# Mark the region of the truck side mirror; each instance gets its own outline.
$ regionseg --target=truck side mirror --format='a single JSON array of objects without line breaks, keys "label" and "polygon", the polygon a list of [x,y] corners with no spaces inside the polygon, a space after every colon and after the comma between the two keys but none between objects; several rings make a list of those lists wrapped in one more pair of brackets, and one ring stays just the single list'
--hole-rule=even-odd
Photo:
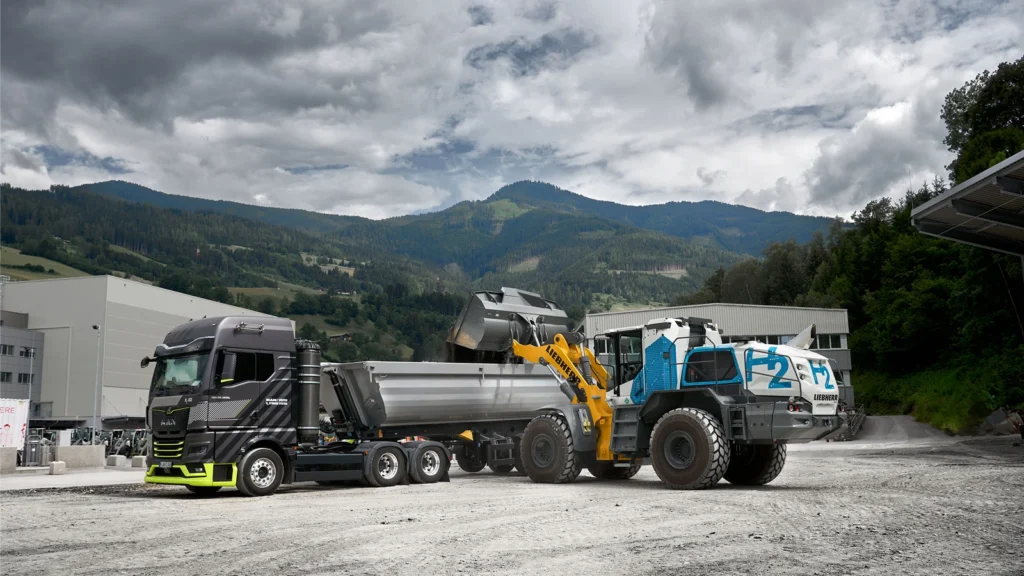
[{"label": "truck side mirror", "polygon": [[141,368],[145,368],[150,364],[152,360],[149,356],[145,357],[141,360],[140,365]]},{"label": "truck side mirror", "polygon": [[234,382],[237,360],[237,355],[233,352],[223,352],[223,363],[218,384],[226,384]]}]

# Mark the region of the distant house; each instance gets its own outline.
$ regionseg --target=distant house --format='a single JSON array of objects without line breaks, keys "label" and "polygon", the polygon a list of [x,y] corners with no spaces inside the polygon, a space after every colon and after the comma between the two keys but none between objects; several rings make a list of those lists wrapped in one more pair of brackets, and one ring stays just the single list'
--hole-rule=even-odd
[{"label": "distant house", "polygon": [[352,341],[352,336],[348,333],[337,335],[333,335],[329,336],[329,340],[334,341]]}]

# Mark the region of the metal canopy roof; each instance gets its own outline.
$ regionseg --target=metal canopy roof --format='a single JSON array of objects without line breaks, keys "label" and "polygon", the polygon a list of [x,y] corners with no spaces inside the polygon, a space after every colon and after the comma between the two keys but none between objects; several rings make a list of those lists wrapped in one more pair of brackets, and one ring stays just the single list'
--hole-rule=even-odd
[{"label": "metal canopy roof", "polygon": [[1024,257],[1024,150],[1004,161],[941,194],[912,211],[912,222],[916,229],[925,234],[992,250]]}]

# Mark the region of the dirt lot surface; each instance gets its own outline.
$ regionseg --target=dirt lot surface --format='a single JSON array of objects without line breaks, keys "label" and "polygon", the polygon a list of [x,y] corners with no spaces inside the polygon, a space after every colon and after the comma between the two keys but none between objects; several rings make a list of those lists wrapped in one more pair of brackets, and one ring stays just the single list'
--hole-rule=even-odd
[{"label": "dirt lot surface", "polygon": [[631,575],[706,574],[922,574],[1024,575],[1024,447],[1013,447],[1011,438],[952,440],[903,418],[872,421],[859,441],[792,447],[784,473],[770,486],[751,490],[723,483],[708,491],[679,492],[664,490],[649,467],[629,482],[597,482],[585,472],[576,484],[565,486],[536,485],[527,479],[453,470],[451,483],[380,488],[292,487],[268,498],[248,499],[231,490],[211,499],[192,498],[184,489],[122,486],[13,491],[0,494],[0,565],[4,574],[294,574],[365,574],[430,576],[436,574],[627,574]]}]

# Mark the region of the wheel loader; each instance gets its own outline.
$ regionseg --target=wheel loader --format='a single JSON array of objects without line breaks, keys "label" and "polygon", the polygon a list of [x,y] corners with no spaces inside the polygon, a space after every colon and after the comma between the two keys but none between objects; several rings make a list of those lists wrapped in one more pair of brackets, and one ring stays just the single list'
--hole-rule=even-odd
[{"label": "wheel loader", "polygon": [[[559,383],[568,402],[547,407],[526,426],[519,444],[519,457],[532,481],[544,483],[573,482],[584,468],[600,480],[625,480],[635,475],[642,465],[650,463],[663,483],[671,489],[704,489],[724,479],[736,485],[763,485],[777,478],[785,463],[787,443],[813,442],[840,428],[844,412],[837,389],[837,375],[827,358],[808,349],[816,334],[813,324],[787,345],[771,345],[754,341],[723,344],[719,327],[707,318],[662,318],[636,327],[614,330],[601,335],[609,341],[613,361],[609,367],[599,364],[580,333],[556,334],[549,344],[511,339],[512,353],[522,360],[547,366]],[[639,348],[640,355],[628,353]]]}]

